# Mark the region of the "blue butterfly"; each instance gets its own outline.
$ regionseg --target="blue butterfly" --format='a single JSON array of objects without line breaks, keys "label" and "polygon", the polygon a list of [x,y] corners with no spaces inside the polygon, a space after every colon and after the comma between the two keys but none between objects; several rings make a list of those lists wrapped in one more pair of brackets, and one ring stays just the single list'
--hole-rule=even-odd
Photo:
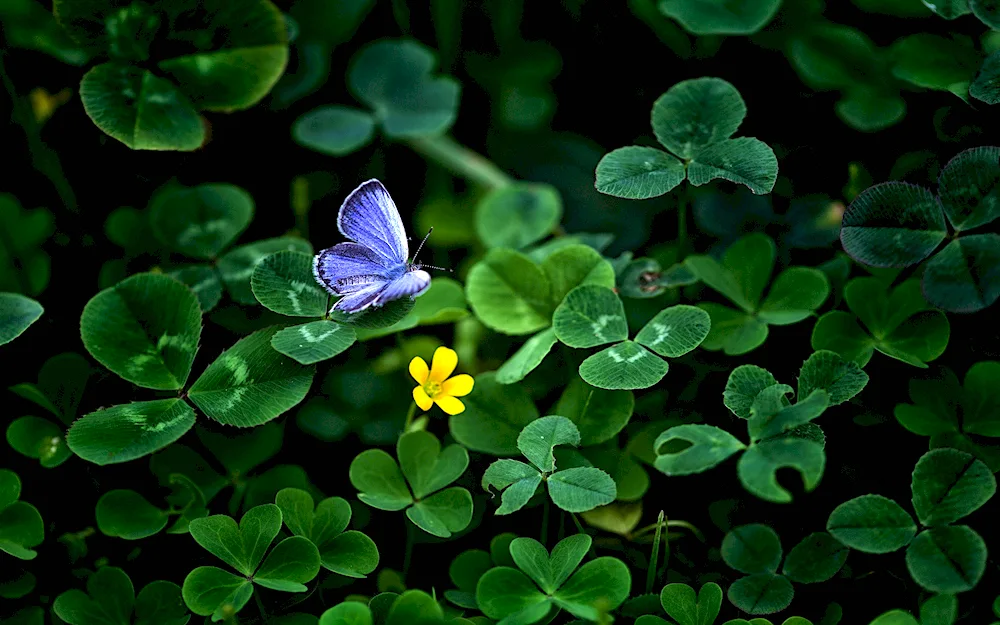
[{"label": "blue butterfly", "polygon": [[431,277],[421,266],[409,261],[407,237],[397,208],[384,186],[375,178],[362,184],[349,194],[340,208],[337,222],[339,231],[352,242],[345,242],[321,251],[315,256],[313,265],[315,278],[330,293],[341,296],[332,309],[349,313],[361,312],[371,306],[377,307],[405,296],[417,297],[430,287]]}]

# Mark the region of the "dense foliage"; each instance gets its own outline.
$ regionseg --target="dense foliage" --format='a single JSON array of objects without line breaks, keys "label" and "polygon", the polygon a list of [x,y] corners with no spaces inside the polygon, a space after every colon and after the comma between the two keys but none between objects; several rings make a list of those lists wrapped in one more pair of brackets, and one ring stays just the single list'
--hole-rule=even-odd
[{"label": "dense foliage", "polygon": [[[946,625],[1000,621],[996,484],[1000,430],[1000,147],[993,147],[1000,90],[1000,3],[992,0],[663,0],[527,2],[520,0],[3,0],[0,72],[12,122],[2,134],[8,159],[0,192],[0,351],[5,445],[0,466],[0,621],[5,625],[184,625],[190,621],[282,625],[368,625],[630,623],[641,625]],[[358,269],[346,283],[325,281],[318,253],[345,240],[341,202],[373,177],[394,195],[412,250],[431,228],[418,260],[433,280],[354,312],[347,286],[375,278]]]}]

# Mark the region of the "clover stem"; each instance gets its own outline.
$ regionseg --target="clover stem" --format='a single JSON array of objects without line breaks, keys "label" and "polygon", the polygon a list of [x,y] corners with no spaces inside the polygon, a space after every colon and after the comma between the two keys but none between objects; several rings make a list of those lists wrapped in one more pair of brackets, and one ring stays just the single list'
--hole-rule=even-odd
[{"label": "clover stem", "polygon": [[[570,515],[576,527],[578,532],[582,534],[587,534],[576,514],[571,512]],[[592,542],[589,551],[591,557],[596,557],[596,552]]]},{"label": "clover stem", "polygon": [[662,509],[659,513],[656,525],[649,565],[647,570],[646,587],[646,594],[651,593],[656,581],[659,556],[659,549],[661,538],[662,530],[665,524],[665,515]]},{"label": "clover stem", "polygon": [[491,189],[504,187],[513,183],[514,179],[503,171],[487,158],[462,145],[447,135],[412,138],[406,142],[413,150],[432,160],[458,176]]},{"label": "clover stem", "polygon": [[256,604],[261,615],[263,622],[266,623],[270,620],[267,612],[260,597],[260,593],[255,591],[254,596]]},{"label": "clover stem", "polygon": [[411,403],[408,410],[404,424],[403,435],[409,431],[414,419],[416,411],[417,406],[415,403]]},{"label": "clover stem", "polygon": [[686,254],[688,241],[687,224],[687,193],[686,189],[679,194],[677,209],[678,249],[678,255],[682,258]]},{"label": "clover stem", "polygon": [[551,501],[549,497],[545,497],[543,505],[542,521],[540,542],[544,545],[547,545],[547,539]]},{"label": "clover stem", "polygon": [[410,567],[415,538],[415,532],[413,523],[406,519],[405,523],[407,530],[407,535],[404,555],[403,570],[403,578],[406,579]]}]

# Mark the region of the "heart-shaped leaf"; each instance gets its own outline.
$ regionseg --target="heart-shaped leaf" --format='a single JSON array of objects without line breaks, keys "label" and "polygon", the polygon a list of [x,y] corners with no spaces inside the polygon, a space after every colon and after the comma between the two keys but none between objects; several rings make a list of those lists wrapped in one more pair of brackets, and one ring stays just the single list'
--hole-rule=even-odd
[{"label": "heart-shaped leaf", "polygon": [[422,499],[457,480],[464,472],[468,465],[468,454],[465,449],[459,445],[450,445],[442,451],[440,443],[434,435],[424,430],[405,433],[397,442],[397,455],[401,469],[409,484],[415,499]]},{"label": "heart-shaped leaf", "polygon": [[145,388],[168,390],[181,388],[188,378],[201,335],[201,312],[197,298],[187,287],[172,278],[161,274],[146,273],[133,276],[95,295],[84,308],[80,326],[82,340],[89,353],[104,366],[125,379]]},{"label": "heart-shaped leaf", "polygon": [[842,568],[848,557],[849,549],[843,544],[825,532],[814,532],[801,540],[787,555],[783,568],[782,573],[792,581],[799,583],[816,583],[829,580]]},{"label": "heart-shaped leaf", "polygon": [[662,590],[659,597],[664,611],[680,625],[712,625],[720,611],[723,594],[719,585],[711,582],[702,586],[696,597],[694,589],[687,585],[675,583],[666,585]]},{"label": "heart-shaped leaf", "polygon": [[105,493],[97,502],[95,513],[98,527],[104,535],[120,537],[129,540],[136,540],[154,535],[166,527],[169,518],[167,512],[155,507],[138,493],[131,490],[117,489]]},{"label": "heart-shaped leaf", "polygon": [[790,605],[794,596],[794,587],[784,576],[765,572],[744,577],[731,584],[727,592],[727,596],[732,604],[742,611],[753,615],[770,614],[782,611]]},{"label": "heart-shaped leaf", "polygon": [[394,138],[410,138],[441,134],[448,130],[456,118],[460,88],[458,82],[449,77],[437,77],[430,75],[437,63],[433,53],[417,42],[406,40],[381,40],[366,46],[352,59],[347,78],[348,86],[354,95],[373,109],[379,122],[387,135]]},{"label": "heart-shaped leaf", "polygon": [[499,247],[521,249],[546,237],[558,226],[563,210],[561,198],[558,191],[550,185],[533,183],[517,183],[496,188],[483,197],[476,206],[475,217],[476,231],[481,241],[489,248]]},{"label": "heart-shaped leaf", "polygon": [[443,538],[448,538],[454,533],[465,529],[471,521],[473,512],[473,503],[471,495],[466,489],[458,487],[452,487],[437,492],[429,497],[415,502],[406,512],[408,518],[417,526],[431,534]]},{"label": "heart-shaped leaf", "polygon": [[190,533],[197,543],[247,577],[252,576],[261,562],[269,546],[281,529],[282,517],[279,507],[273,504],[266,504],[249,509],[243,516],[238,526],[233,519],[225,515],[216,515],[194,520],[189,525]]},{"label": "heart-shaped leaf", "polygon": [[102,567],[87,579],[87,593],[74,589],[66,591],[58,596],[53,605],[53,609],[60,618],[71,625],[130,625],[135,598],[133,585],[127,574],[121,569],[116,567]]},{"label": "heart-shaped leaf", "polygon": [[321,567],[321,561],[318,549],[309,539],[301,536],[292,536],[281,541],[270,551],[253,578],[254,583],[269,589],[290,592],[305,592],[309,589],[304,584],[315,578]]},{"label": "heart-shaped leaf", "polygon": [[356,456],[350,465],[349,474],[351,484],[360,491],[359,500],[379,509],[392,511],[401,510],[409,506],[413,500],[398,464],[389,454],[379,449],[369,449]]},{"label": "heart-shaped leaf", "polygon": [[203,184],[192,188],[178,187],[170,188],[154,196],[149,207],[149,221],[153,233],[159,241],[172,250],[192,258],[203,259],[212,259],[237,238],[248,226],[254,214],[253,198],[242,188],[228,184]]},{"label": "heart-shaped leaf", "polygon": [[961,237],[951,242],[931,259],[926,265],[923,281],[923,288],[928,301],[940,308],[953,312],[975,312],[991,306],[1000,296],[1000,235],[990,233]]},{"label": "heart-shaped leaf", "polygon": [[535,493],[542,480],[542,476],[537,469],[523,462],[507,459],[502,459],[492,463],[483,474],[482,483],[482,488],[488,491],[491,486],[502,492],[501,505],[495,512],[496,515],[504,515],[521,509]]}]

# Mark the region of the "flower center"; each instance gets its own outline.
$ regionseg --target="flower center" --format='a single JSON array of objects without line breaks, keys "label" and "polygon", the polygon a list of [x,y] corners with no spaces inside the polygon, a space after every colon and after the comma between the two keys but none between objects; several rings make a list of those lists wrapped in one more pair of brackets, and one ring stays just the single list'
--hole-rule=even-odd
[{"label": "flower center", "polygon": [[426,393],[430,398],[434,398],[441,393],[442,387],[440,383],[432,381],[427,381],[423,386]]}]

